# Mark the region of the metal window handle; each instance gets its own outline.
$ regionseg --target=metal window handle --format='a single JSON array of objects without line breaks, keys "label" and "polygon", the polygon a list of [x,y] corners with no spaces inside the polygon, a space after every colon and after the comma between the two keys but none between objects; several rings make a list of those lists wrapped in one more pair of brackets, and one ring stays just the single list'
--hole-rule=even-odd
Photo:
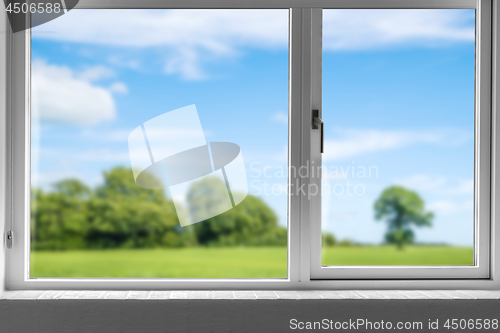
[{"label": "metal window handle", "polygon": [[8,231],[6,235],[6,245],[8,249],[11,249],[13,245],[13,233],[12,231]]},{"label": "metal window handle", "polygon": [[321,134],[320,143],[321,141],[320,152],[323,153],[324,153],[324,121],[320,118],[319,117],[319,111],[317,110],[313,110],[312,113],[312,129],[317,129],[321,128]]}]

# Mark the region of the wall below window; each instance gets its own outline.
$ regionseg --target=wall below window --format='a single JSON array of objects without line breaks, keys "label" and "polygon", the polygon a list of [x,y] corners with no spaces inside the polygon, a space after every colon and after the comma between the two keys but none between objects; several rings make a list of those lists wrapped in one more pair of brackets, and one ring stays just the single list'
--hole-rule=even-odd
[{"label": "wall below window", "polygon": [[[336,322],[346,322],[362,319],[372,322],[423,322],[423,329],[418,332],[439,332],[450,331],[442,327],[447,319],[500,319],[500,300],[496,299],[324,299],[269,299],[249,300],[229,299],[125,300],[85,300],[81,299],[65,300],[0,300],[0,321],[2,325],[2,332],[49,332],[53,333],[62,332],[204,332],[284,332],[293,331],[290,326],[290,320],[295,319],[303,322],[329,320]],[[439,330],[428,329],[429,318],[433,322],[439,320]],[[370,332],[370,330],[359,329],[359,331]]]}]

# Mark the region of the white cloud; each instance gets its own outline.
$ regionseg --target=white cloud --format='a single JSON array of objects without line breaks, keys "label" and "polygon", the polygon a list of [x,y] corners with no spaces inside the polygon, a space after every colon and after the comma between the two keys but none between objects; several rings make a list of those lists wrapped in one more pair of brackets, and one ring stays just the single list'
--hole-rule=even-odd
[{"label": "white cloud", "polygon": [[460,180],[458,186],[454,187],[445,190],[443,191],[447,194],[453,194],[457,195],[464,194],[468,194],[470,195],[474,193],[474,180],[472,179],[468,179],[466,180]]},{"label": "white cloud", "polygon": [[51,65],[39,60],[35,60],[32,66],[32,107],[33,117],[41,120],[66,123],[82,126],[98,124],[100,122],[114,119],[116,114],[114,101],[112,95],[107,89],[94,85],[88,80],[84,79],[67,67]]},{"label": "white cloud", "polygon": [[396,183],[409,188],[417,190],[433,190],[442,187],[446,182],[446,178],[441,176],[437,177],[430,176],[426,175],[413,175],[405,179],[397,180]]},{"label": "white cloud", "polygon": [[412,130],[387,130],[389,131],[377,130],[338,129],[335,131],[339,134],[341,138],[325,140],[325,152],[323,156],[324,161],[345,159],[369,153],[397,149],[418,144],[425,144],[458,145],[470,139],[471,135],[465,131],[457,130],[426,130],[422,131]]},{"label": "white cloud", "polygon": [[147,136],[148,140],[152,141],[153,140],[157,141],[178,140],[188,140],[200,137],[200,132],[196,129],[179,128],[171,127],[162,127],[157,127],[147,128]]},{"label": "white cloud", "polygon": [[115,82],[117,83],[113,83],[109,88],[110,91],[116,93],[120,94],[124,94],[128,93],[128,89],[126,85],[124,83],[120,82]]},{"label": "white cloud", "polygon": [[284,10],[136,10],[123,9],[125,10],[73,10],[66,15],[43,25],[43,30],[57,31],[57,33],[37,35],[37,38],[54,40],[117,46],[147,47],[154,46],[200,46],[218,53],[225,53],[233,51],[232,46],[236,45],[271,46],[286,46],[288,33],[288,12]]},{"label": "white cloud", "polygon": [[134,129],[120,129],[110,130],[108,129],[104,130],[88,129],[84,129],[81,133],[82,137],[86,140],[98,141],[111,142],[127,142],[130,132]]},{"label": "white cloud", "polygon": [[340,222],[349,221],[356,221],[357,216],[359,215],[357,212],[353,211],[333,211],[328,215],[328,221],[336,221]]},{"label": "white cloud", "polygon": [[[215,60],[240,55],[245,47],[286,49],[288,45],[288,10],[133,10],[75,10],[34,30],[55,31],[49,34],[33,34],[34,38],[70,42],[120,47],[131,47],[137,49],[149,47],[163,47],[165,72],[169,74],[178,74],[185,79],[195,80],[204,79],[208,76],[203,67],[204,63]],[[455,10],[326,10],[324,14],[324,49],[329,50],[346,50],[369,49],[410,44],[420,46],[442,46],[452,42],[469,42],[474,40],[473,11]],[[137,59],[123,59],[113,56],[110,58],[121,63],[134,64],[126,67],[139,67]]]},{"label": "white cloud", "polygon": [[138,48],[151,47],[167,47],[165,71],[169,73],[179,73],[184,79],[204,79],[206,75],[200,66],[202,62],[239,54],[240,47],[276,48],[286,48],[288,44],[288,12],[284,10],[91,10],[74,10],[61,17],[45,24],[39,30],[57,31],[51,34],[34,34],[35,38],[100,45]]},{"label": "white cloud", "polygon": [[272,118],[272,120],[276,121],[277,122],[281,123],[285,125],[288,125],[288,118],[287,114],[281,112],[277,112],[279,113],[274,114]]},{"label": "white cloud", "polygon": [[103,66],[93,66],[95,67],[90,67],[78,74],[78,78],[79,78],[86,81],[96,81],[102,79],[113,77],[115,74],[113,70],[107,67]]},{"label": "white cloud", "polygon": [[73,171],[61,170],[56,170],[58,171],[44,172],[36,171],[38,172],[32,172],[31,177],[31,183],[33,187],[42,188],[48,188],[53,184],[64,179],[81,179],[77,172]]},{"label": "white cloud", "polygon": [[200,63],[201,56],[200,52],[191,48],[180,48],[177,52],[171,55],[167,62],[165,66],[165,70],[167,74],[180,74],[184,79],[191,80],[203,80],[209,77],[201,68]]},{"label": "white cloud", "polygon": [[419,174],[408,177],[404,179],[396,180],[395,183],[412,189],[422,191],[429,190],[435,193],[446,195],[473,195],[474,183],[474,179],[461,179],[457,181],[451,181],[443,176],[434,176]]},{"label": "white cloud", "polygon": [[128,152],[119,151],[115,151],[105,148],[103,149],[95,149],[97,150],[92,149],[77,153],[72,156],[75,159],[87,161],[102,161],[123,162],[128,162],[130,161]]},{"label": "white cloud", "polygon": [[[134,128],[124,129],[103,129],[87,128],[81,131],[82,139],[103,142],[117,142],[126,143],[130,134]],[[188,139],[195,135],[194,131],[181,130],[173,128],[168,128],[163,131],[161,130],[149,130],[148,139],[169,140],[173,138],[181,138]],[[205,137],[209,137],[214,134],[208,130],[203,131]]]},{"label": "white cloud", "polygon": [[323,16],[324,35],[323,47],[328,50],[354,50],[373,49],[403,45],[412,45],[437,47],[456,42],[474,42],[475,31],[474,22],[474,11],[458,10],[427,9],[395,10],[366,10],[355,9],[351,10],[325,10]]},{"label": "white cloud", "polygon": [[67,179],[77,179],[81,181],[87,185],[87,186],[94,187],[100,184],[102,184],[103,180],[102,172],[96,172],[92,171],[86,172],[86,170],[67,170],[63,168],[57,168],[48,172],[44,171],[40,171],[32,172],[31,179],[31,186],[45,190],[52,190],[54,184],[62,180]]},{"label": "white cloud", "polygon": [[[100,148],[97,149],[91,148],[83,150],[52,149],[39,149],[37,153],[44,158],[54,161],[58,160],[62,161],[66,160],[77,161],[110,161],[118,163],[130,162],[129,156],[129,152],[122,149],[118,149]],[[74,165],[71,165],[70,168],[74,168]]]},{"label": "white cloud", "polygon": [[474,207],[473,200],[454,201],[450,200],[439,200],[441,201],[436,201],[429,204],[428,207],[429,210],[434,212],[437,215],[451,215],[459,213],[472,212]]},{"label": "white cloud", "polygon": [[106,59],[108,63],[114,66],[129,69],[136,70],[140,70],[141,68],[141,64],[139,60],[135,59],[128,59],[125,54],[121,54],[119,55],[114,55],[110,56]]}]

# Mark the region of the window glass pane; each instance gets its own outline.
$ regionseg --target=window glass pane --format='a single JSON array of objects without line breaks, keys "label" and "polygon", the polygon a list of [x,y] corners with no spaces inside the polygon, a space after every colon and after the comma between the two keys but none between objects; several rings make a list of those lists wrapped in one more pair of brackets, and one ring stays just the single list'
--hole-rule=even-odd
[{"label": "window glass pane", "polygon": [[[287,276],[287,184],[288,92],[288,10],[72,10],[63,16],[33,29],[32,37],[31,168],[31,240],[30,277],[218,278],[267,278]],[[267,166],[283,169],[280,177],[267,182],[261,171]]]},{"label": "window glass pane", "polygon": [[322,244],[322,265],[473,265],[474,209],[474,98],[475,10],[323,10],[323,119],[325,123],[325,151],[323,155]]}]

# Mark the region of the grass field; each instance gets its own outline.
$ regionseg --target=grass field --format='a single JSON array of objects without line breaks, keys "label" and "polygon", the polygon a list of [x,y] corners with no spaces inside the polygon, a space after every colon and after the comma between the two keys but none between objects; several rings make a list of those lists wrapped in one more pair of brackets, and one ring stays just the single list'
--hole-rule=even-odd
[{"label": "grass field", "polygon": [[322,254],[322,265],[473,265],[473,247],[467,247],[429,246],[409,246],[399,250],[394,246],[365,246],[361,247],[335,247],[323,249]]},{"label": "grass field", "polygon": [[[287,248],[267,248],[263,247],[253,248],[237,247],[239,248],[196,248],[174,249],[116,250],[97,250],[54,252],[31,252],[31,277],[117,277],[140,278],[266,278],[287,277]],[[410,246],[400,251],[391,246],[375,246],[371,247],[337,247],[323,249],[323,265],[469,265],[473,263],[472,248],[447,247],[443,246]]]}]

